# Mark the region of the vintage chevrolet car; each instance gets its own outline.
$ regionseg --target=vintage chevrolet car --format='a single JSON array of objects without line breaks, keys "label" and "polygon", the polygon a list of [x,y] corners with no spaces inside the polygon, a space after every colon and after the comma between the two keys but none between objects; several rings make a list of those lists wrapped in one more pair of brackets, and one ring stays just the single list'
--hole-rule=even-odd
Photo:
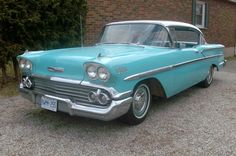
[{"label": "vintage chevrolet car", "polygon": [[106,121],[115,119],[120,117],[126,122],[130,124],[139,124],[144,120],[150,107],[152,96],[168,98],[194,85],[198,84],[204,87],[210,86],[213,80],[214,69],[220,70],[224,66],[226,62],[224,58],[224,46],[219,44],[207,44],[202,32],[196,27],[190,24],[180,22],[168,21],[125,21],[106,24],[104,28],[99,43],[91,47],[84,47],[28,52],[18,56],[19,64],[22,73],[20,87],[21,94],[40,107],[48,110],[65,112],[74,115],[98,119]]}]

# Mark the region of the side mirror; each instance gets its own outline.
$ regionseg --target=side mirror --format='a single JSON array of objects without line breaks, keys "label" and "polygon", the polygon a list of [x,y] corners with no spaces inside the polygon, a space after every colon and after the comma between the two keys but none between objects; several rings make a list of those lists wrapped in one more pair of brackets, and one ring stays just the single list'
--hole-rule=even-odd
[{"label": "side mirror", "polygon": [[187,46],[183,43],[177,43],[176,46],[177,48],[182,49],[186,47]]}]

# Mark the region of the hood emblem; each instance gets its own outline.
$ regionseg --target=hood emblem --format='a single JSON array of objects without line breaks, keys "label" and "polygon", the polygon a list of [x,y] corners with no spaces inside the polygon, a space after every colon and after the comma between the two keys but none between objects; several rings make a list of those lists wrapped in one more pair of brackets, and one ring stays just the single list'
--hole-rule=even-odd
[{"label": "hood emblem", "polygon": [[64,72],[64,68],[56,67],[49,66],[48,69],[48,71],[53,72]]}]

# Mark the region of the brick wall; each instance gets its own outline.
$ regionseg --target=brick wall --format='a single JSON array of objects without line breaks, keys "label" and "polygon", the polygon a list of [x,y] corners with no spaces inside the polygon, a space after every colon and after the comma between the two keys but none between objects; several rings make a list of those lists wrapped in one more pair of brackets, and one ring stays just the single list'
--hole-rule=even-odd
[{"label": "brick wall", "polygon": [[[87,0],[88,6],[88,12],[86,20],[85,45],[90,45],[96,43],[102,28],[106,23],[117,21],[128,20],[172,20],[185,22],[192,23],[192,0]],[[236,3],[227,2],[226,0],[206,0],[209,5],[209,24],[207,29],[203,31],[209,43],[221,43],[227,46],[234,46],[236,39]]]},{"label": "brick wall", "polygon": [[208,42],[211,43],[219,43],[223,44],[228,47],[232,47],[235,45],[236,41],[236,3],[228,2],[225,0],[208,0],[209,8],[209,24],[208,29],[204,30],[202,30],[206,37]]}]

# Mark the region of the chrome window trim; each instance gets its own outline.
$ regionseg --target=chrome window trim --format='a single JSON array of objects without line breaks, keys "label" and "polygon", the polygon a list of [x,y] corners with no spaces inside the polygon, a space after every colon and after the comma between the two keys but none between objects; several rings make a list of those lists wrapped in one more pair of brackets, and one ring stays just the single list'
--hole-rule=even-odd
[{"label": "chrome window trim", "polygon": [[175,68],[188,64],[204,60],[212,58],[217,57],[223,56],[223,54],[216,54],[218,55],[207,56],[202,58],[190,60],[191,61],[187,61],[175,64],[166,66],[159,68],[158,68],[144,72],[139,73],[129,76],[123,79],[126,81],[133,80],[144,77],[149,76],[162,72],[170,70],[174,68]]}]

